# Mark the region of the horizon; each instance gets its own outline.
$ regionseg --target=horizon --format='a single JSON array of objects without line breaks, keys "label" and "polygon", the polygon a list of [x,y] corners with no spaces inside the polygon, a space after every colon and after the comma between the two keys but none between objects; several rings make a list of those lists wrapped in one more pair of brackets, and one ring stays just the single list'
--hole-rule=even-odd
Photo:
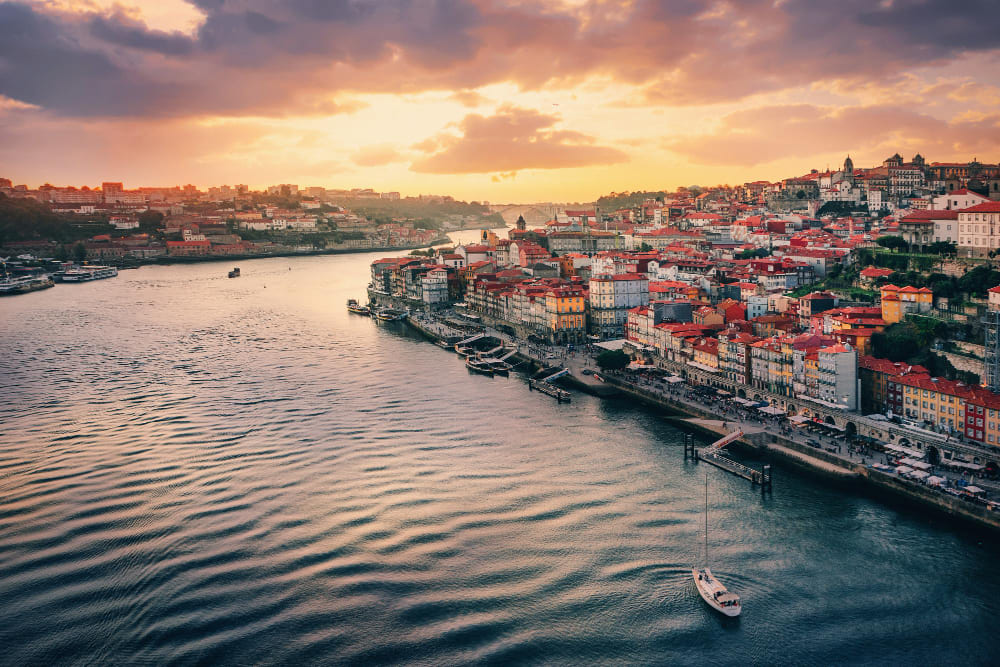
[{"label": "horizon", "polygon": [[112,179],[135,183],[248,183],[255,189],[282,182],[342,189],[365,187],[404,194],[445,193],[465,201],[587,202],[609,192],[668,191],[690,184],[777,180],[838,166],[849,153],[858,165],[878,164],[888,155],[921,153],[933,162],[995,161],[1000,155],[1000,66],[1000,48],[987,6],[956,9],[943,2],[891,2],[820,6],[803,3],[695,2],[667,9],[647,0],[620,7],[584,1],[498,6],[479,0],[420,3],[359,3],[328,7],[292,0],[282,5],[254,0],[239,5],[178,0],[0,1],[0,24],[8,37],[0,48],[0,166],[20,183],[85,183]]}]

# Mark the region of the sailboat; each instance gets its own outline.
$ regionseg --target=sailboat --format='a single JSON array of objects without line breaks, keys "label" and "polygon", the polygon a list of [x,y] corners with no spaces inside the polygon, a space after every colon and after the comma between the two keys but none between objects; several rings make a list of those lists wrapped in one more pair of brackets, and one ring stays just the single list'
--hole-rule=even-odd
[{"label": "sailboat", "polygon": [[706,472],[705,493],[705,562],[703,568],[693,568],[692,573],[697,588],[702,599],[714,609],[728,617],[736,617],[740,615],[742,607],[740,597],[736,594],[729,591],[712,573],[708,566],[708,477]]}]

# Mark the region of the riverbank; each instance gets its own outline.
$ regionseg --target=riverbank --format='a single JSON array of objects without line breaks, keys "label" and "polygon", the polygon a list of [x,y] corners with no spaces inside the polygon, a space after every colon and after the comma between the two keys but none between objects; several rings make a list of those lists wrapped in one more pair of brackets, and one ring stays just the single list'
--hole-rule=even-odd
[{"label": "riverbank", "polygon": [[[784,435],[762,429],[748,429],[744,436],[734,443],[736,450],[743,448],[755,455],[769,458],[843,486],[847,490],[859,493],[913,510],[923,508],[949,519],[955,519],[977,526],[985,526],[1000,534],[1000,512],[873,468],[865,458],[860,462],[848,460],[837,452],[809,446]],[[531,348],[520,341],[517,360],[532,364],[535,370],[554,365],[578,366],[560,380],[570,386],[599,397],[626,396],[639,401],[650,407],[664,409],[677,416],[676,422],[685,428],[715,439],[731,431],[730,425],[737,426],[733,421],[719,421],[719,414],[708,408],[691,404],[678,395],[673,397],[651,391],[612,373],[602,374],[603,381],[594,380],[593,375],[579,373],[578,363],[558,364],[553,360],[531,355]],[[408,323],[432,341],[440,337],[433,331],[414,318]],[[406,307],[391,296],[377,295],[382,303]]]}]

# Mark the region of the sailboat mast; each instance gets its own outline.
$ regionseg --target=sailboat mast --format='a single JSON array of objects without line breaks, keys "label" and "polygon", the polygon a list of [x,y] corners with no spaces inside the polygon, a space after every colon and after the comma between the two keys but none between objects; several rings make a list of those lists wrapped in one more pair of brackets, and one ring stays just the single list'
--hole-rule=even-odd
[{"label": "sailboat mast", "polygon": [[706,470],[705,495],[705,567],[708,567],[708,474]]}]

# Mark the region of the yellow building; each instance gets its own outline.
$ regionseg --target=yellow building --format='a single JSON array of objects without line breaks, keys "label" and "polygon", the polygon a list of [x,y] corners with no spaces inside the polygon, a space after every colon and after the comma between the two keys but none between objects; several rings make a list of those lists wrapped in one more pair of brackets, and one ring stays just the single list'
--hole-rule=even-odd
[{"label": "yellow building", "polygon": [[907,313],[924,313],[931,310],[933,303],[933,292],[928,288],[916,288],[911,286],[899,287],[890,284],[882,287],[880,291],[882,304],[882,319],[888,324],[893,324],[902,320]]},{"label": "yellow building", "polygon": [[559,287],[548,290],[545,294],[547,333],[550,340],[555,343],[565,343],[582,342],[585,336],[586,326],[586,307],[582,289],[577,287]]}]

